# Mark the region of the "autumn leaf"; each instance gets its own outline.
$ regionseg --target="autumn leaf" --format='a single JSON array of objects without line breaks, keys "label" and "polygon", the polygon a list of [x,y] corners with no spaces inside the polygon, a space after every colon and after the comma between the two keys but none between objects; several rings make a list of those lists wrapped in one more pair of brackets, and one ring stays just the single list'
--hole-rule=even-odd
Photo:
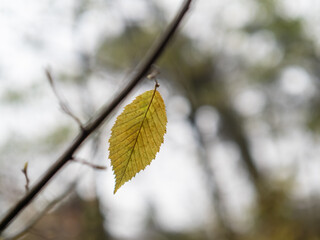
[{"label": "autumn leaf", "polygon": [[147,91],[140,95],[131,103],[127,105],[122,113],[118,117],[112,129],[112,133],[109,142],[109,156],[116,180],[114,193],[126,182],[133,178],[137,173],[146,168],[155,157],[163,142],[166,129],[167,120],[165,106],[164,102],[160,94],[156,89],[157,85],[154,90]]}]

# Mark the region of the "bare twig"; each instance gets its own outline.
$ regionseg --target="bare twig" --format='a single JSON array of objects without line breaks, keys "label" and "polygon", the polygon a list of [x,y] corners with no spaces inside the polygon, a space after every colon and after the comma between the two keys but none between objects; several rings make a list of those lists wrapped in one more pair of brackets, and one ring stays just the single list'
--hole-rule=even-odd
[{"label": "bare twig", "polygon": [[49,82],[52,89],[55,95],[58,100],[60,106],[63,112],[70,116],[74,121],[76,121],[80,128],[83,129],[83,125],[80,120],[71,110],[67,103],[59,93],[57,90],[54,80],[51,73],[49,69],[47,68],[45,71]]},{"label": "bare twig", "polygon": [[83,143],[106,119],[112,112],[125,98],[142,79],[148,72],[153,63],[156,61],[163,52],[176,31],[179,25],[189,8],[192,0],[185,0],[176,16],[163,34],[158,40],[152,49],[147,54],[144,60],[137,66],[137,70],[128,84],[110,104],[105,106],[95,115],[89,121],[79,133],[68,148],[66,150],[48,170],[44,175],[30,190],[12,209],[10,209],[0,223],[0,233],[4,230],[13,219],[25,208],[42,189],[52,178],[69,160],[73,158],[73,155]]},{"label": "bare twig", "polygon": [[95,169],[100,170],[105,170],[108,168],[105,166],[97,165],[82,159],[77,158],[73,158],[69,160],[80,163],[84,165],[86,165]]},{"label": "bare twig", "polygon": [[26,181],[25,188],[27,193],[29,190],[29,186],[30,180],[28,176],[28,162],[26,162],[23,169],[21,170],[23,173],[25,177]]}]

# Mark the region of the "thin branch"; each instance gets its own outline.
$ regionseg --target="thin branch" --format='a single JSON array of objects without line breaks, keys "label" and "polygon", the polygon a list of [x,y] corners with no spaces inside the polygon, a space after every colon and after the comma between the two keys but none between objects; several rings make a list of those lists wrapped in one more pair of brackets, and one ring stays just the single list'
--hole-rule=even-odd
[{"label": "thin branch", "polygon": [[82,159],[76,158],[71,158],[73,159],[69,159],[72,161],[83,164],[84,165],[86,165],[93,168],[93,169],[100,170],[105,170],[108,168],[105,166],[97,165]]},{"label": "thin branch", "polygon": [[29,193],[29,186],[30,180],[28,176],[28,162],[26,162],[23,169],[21,170],[25,177],[26,181],[25,188],[27,193],[28,191]]},{"label": "thin branch", "polygon": [[105,105],[84,127],[79,133],[68,148],[66,150],[48,170],[44,175],[16,205],[11,208],[0,223],[0,233],[4,230],[13,219],[25,208],[42,189],[52,178],[69,160],[73,158],[73,155],[83,143],[96,129],[102,125],[106,119],[113,111],[126,97],[148,72],[153,63],[158,59],[165,49],[167,45],[172,38],[183,18],[189,9],[192,0],[185,0],[176,16],[166,30],[153,47],[147,54],[144,60],[137,66],[137,70],[129,83],[109,105]]},{"label": "thin branch", "polygon": [[60,106],[63,112],[70,116],[74,121],[76,121],[80,128],[83,129],[83,125],[79,118],[73,113],[68,105],[61,95],[59,93],[57,90],[54,80],[51,73],[49,69],[47,68],[45,71],[49,82],[53,92],[58,100]]}]

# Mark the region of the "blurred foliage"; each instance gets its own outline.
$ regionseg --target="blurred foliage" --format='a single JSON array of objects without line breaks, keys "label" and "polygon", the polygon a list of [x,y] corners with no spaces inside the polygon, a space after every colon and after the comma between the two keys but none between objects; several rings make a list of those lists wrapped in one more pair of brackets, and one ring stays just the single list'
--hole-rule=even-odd
[{"label": "blurred foliage", "polygon": [[151,47],[152,41],[154,38],[155,31],[153,29],[148,31],[141,29],[139,26],[134,25],[130,26],[127,26],[121,38],[106,39],[100,46],[95,57],[98,65],[105,68],[105,67],[109,68],[114,71],[122,71],[126,67],[139,62],[144,55],[143,54]]},{"label": "blurred foliage", "polygon": [[0,97],[0,100],[2,104],[8,103],[13,104],[18,104],[25,103],[26,101],[31,99],[31,97],[33,98],[38,95],[38,96],[41,95],[42,91],[41,92],[40,84],[36,83],[35,83],[30,86],[25,87],[22,89],[13,88],[11,87],[7,89],[3,93]]},{"label": "blurred foliage", "polygon": [[33,155],[33,149],[37,149],[39,153],[46,153],[50,150],[49,152],[53,152],[62,147],[74,133],[74,129],[72,127],[65,125],[61,125],[63,126],[58,126],[47,132],[43,135],[35,137],[32,140],[28,137],[20,135],[16,133],[12,133],[8,138],[5,144],[0,147],[0,152],[3,158],[9,159],[22,157],[20,155],[21,153],[24,157],[30,157],[29,154]]},{"label": "blurred foliage", "polygon": [[[294,174],[286,181],[281,181],[257,164],[259,155],[254,155],[250,131],[253,127],[252,123],[257,121],[267,127],[271,138],[276,138],[286,131],[294,131],[296,127],[292,122],[297,121],[303,131],[311,133],[317,138],[320,128],[319,65],[320,61],[316,41],[311,36],[304,20],[296,17],[289,17],[284,14],[279,6],[279,0],[254,1],[256,6],[254,16],[251,21],[239,28],[231,28],[221,29],[225,33],[222,46],[211,49],[201,46],[194,36],[183,32],[177,35],[157,64],[161,72],[161,77],[165,78],[172,94],[183,94],[191,106],[189,120],[198,138],[200,148],[207,152],[200,157],[204,172],[209,183],[206,187],[210,195],[215,221],[204,224],[199,230],[181,232],[171,232],[158,225],[151,211],[146,228],[146,235],[143,239],[189,239],[272,240],[320,240],[320,197],[316,195],[308,198],[298,199],[293,196],[293,190],[295,186],[295,178]],[[216,138],[222,142],[231,142],[239,151],[239,162],[254,192],[254,204],[247,214],[248,223],[243,230],[233,224],[232,216],[223,211],[226,207],[219,189],[223,187],[214,180],[215,172],[210,167],[212,163],[208,153],[214,143],[206,138],[196,122],[197,110],[208,105],[216,110],[220,119],[218,132]],[[83,66],[83,72],[72,78],[74,82],[79,82],[84,86],[93,69],[122,73],[139,62],[163,29],[164,21],[156,18],[162,15],[158,7],[151,8],[155,19],[151,20],[156,25],[146,27],[133,22],[127,22],[122,34],[114,37],[106,37],[101,43],[92,59],[85,55],[80,56]],[[80,199],[76,199],[46,218],[35,227],[46,236],[52,236],[56,239],[110,239],[109,232],[103,230],[102,224],[104,220],[96,201],[84,203]],[[289,68],[299,68],[307,73],[314,93],[310,95],[303,93],[299,96],[291,95],[281,87],[281,75]],[[258,112],[250,115],[244,113],[236,107],[237,94],[249,89],[255,89],[264,99],[265,103]],[[41,140],[51,149],[61,145],[71,132],[67,126],[60,126]],[[75,7],[76,20],[91,6],[91,1],[82,1]],[[15,91],[9,91],[4,98],[11,101],[19,101],[24,96]],[[5,145],[1,152],[9,149],[13,150],[16,145],[24,146],[24,150],[30,147],[26,144],[16,144],[17,137]],[[244,36],[238,46],[230,51],[229,40],[238,35]],[[268,47],[262,60],[256,60],[259,51],[265,43]],[[256,49],[251,49],[252,41],[259,39]],[[72,236],[63,235],[71,229]],[[70,79],[68,75],[61,78]],[[29,239],[42,239],[34,237]]]},{"label": "blurred foliage", "polygon": [[22,102],[24,99],[25,94],[13,89],[11,90],[7,90],[3,96],[2,97],[2,101],[11,102]]},{"label": "blurred foliage", "polygon": [[47,148],[53,148],[51,149],[57,148],[66,142],[66,141],[68,138],[69,140],[73,133],[73,130],[68,125],[64,125],[54,129],[52,132],[47,133],[47,135],[43,137],[43,139],[42,140]]},{"label": "blurred foliage", "polygon": [[74,240],[106,240],[112,238],[105,231],[103,225],[104,219],[99,208],[99,203],[97,199],[89,200],[83,200],[78,197],[80,196],[74,196],[65,203],[61,205],[59,209],[45,216],[36,224],[32,228],[24,239],[36,240],[39,239]]},{"label": "blurred foliage", "polygon": [[[193,238],[193,233],[172,234],[158,229],[158,233],[162,234],[164,239],[289,239],[320,239],[320,230],[315,226],[320,226],[320,213],[311,209],[319,209],[317,201],[305,206],[307,199],[300,203],[291,198],[292,186],[294,178],[290,179],[289,186],[269,177],[257,165],[256,160],[253,156],[250,142],[246,131],[251,119],[266,116],[262,120],[273,128],[270,114],[275,115],[283,114],[276,101],[279,97],[286,98],[286,93],[279,89],[279,78],[285,69],[292,66],[298,66],[307,71],[310,76],[318,78],[319,71],[317,65],[319,61],[314,40],[307,35],[306,25],[302,19],[285,17],[278,7],[277,1],[257,1],[258,10],[253,21],[248,23],[242,29],[227,29],[226,31],[240,32],[249,38],[258,36],[267,41],[266,35],[275,42],[271,51],[277,51],[278,55],[273,56],[273,60],[251,62],[247,60],[256,54],[248,52],[244,56],[238,53],[230,55],[222,49],[218,51],[205,51],[199,47],[195,40],[184,34],[179,34],[168,48],[158,64],[161,70],[161,75],[165,76],[175,89],[186,96],[192,107],[190,115],[190,121],[196,130],[195,118],[196,112],[201,106],[209,105],[214,107],[218,111],[221,121],[219,136],[233,142],[238,147],[241,157],[243,168],[249,177],[256,192],[256,204],[250,213],[251,227],[244,231],[239,232],[226,219],[220,219],[220,227],[212,226],[212,236],[201,234]],[[106,39],[102,44],[96,57],[97,63],[101,66],[108,66],[115,71],[121,71],[142,57],[159,31],[158,25],[151,29],[144,29],[136,25],[128,25],[124,33],[118,37]],[[235,92],[253,86],[261,92],[267,100],[266,106],[258,116],[246,116],[240,113],[233,104]],[[310,110],[305,122],[305,127],[314,130],[319,128],[319,101],[314,101],[307,106]],[[212,204],[217,204],[213,197]],[[287,127],[281,124],[280,129]],[[201,131],[197,130],[197,134],[201,135]],[[304,208],[310,208],[306,213]],[[205,145],[210,143],[201,142]],[[205,167],[211,166],[207,163]],[[214,188],[219,186],[208,186]]]}]

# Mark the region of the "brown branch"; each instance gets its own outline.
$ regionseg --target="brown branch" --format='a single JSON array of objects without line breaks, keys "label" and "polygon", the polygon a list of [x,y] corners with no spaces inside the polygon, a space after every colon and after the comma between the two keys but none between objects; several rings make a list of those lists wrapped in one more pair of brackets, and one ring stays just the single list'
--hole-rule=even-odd
[{"label": "brown branch", "polygon": [[53,92],[58,100],[60,106],[63,112],[70,116],[74,121],[76,121],[80,128],[83,129],[83,125],[78,117],[73,113],[68,105],[61,95],[59,93],[57,90],[54,80],[51,73],[49,69],[47,68],[45,71],[49,82]]},{"label": "brown branch", "polygon": [[27,193],[29,190],[29,186],[30,180],[28,176],[28,162],[26,162],[23,169],[21,170],[25,177],[26,181],[25,188]]},{"label": "brown branch", "polygon": [[157,60],[164,50],[176,31],[179,25],[189,8],[192,0],[185,0],[176,16],[163,34],[155,44],[153,48],[147,54],[144,60],[137,66],[137,70],[129,83],[110,104],[103,107],[84,127],[75,138],[71,144],[66,150],[48,170],[44,175],[30,190],[19,202],[10,209],[0,223],[0,233],[4,230],[13,219],[27,206],[42,189],[52,178],[69,160],[73,158],[73,155],[87,138],[99,127],[100,127],[113,110],[118,106],[133,89],[143,78],[148,72],[153,63]]}]

